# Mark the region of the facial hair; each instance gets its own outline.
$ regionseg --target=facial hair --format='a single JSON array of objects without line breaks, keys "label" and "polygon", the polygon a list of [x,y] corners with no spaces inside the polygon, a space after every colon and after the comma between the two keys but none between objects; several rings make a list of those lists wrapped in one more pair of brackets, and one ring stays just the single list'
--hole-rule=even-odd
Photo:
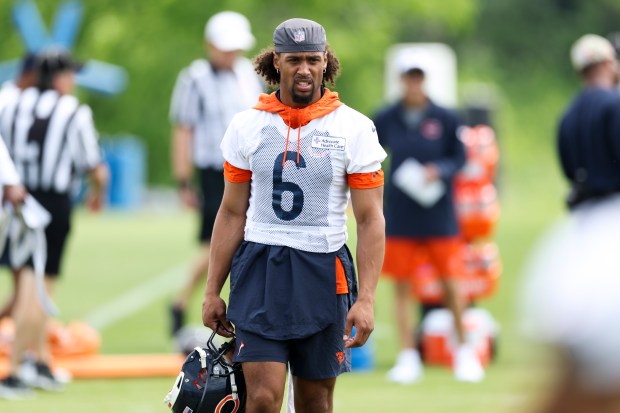
[{"label": "facial hair", "polygon": [[303,104],[310,104],[313,98],[315,89],[314,83],[310,92],[308,95],[303,96],[296,94],[294,87],[294,84],[291,88],[291,95],[293,102]]}]

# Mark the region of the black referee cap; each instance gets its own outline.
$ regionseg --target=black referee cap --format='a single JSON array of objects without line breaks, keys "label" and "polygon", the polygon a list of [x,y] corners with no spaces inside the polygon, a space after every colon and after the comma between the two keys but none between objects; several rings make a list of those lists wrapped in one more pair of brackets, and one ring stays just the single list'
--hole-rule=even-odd
[{"label": "black referee cap", "polygon": [[79,62],[73,59],[73,58],[69,52],[63,49],[50,49],[42,52],[37,55],[35,60],[34,67],[39,76],[49,77],[61,72],[68,71],[79,71],[83,65]]}]

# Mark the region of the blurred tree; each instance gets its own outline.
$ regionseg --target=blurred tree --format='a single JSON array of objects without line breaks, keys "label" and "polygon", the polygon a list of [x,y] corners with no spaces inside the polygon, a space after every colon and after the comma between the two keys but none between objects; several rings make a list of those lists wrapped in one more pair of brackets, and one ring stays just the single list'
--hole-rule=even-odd
[{"label": "blurred tree", "polygon": [[[244,13],[250,18],[258,44],[250,56],[271,44],[271,36],[276,25],[287,18],[304,17],[320,21],[326,28],[329,41],[342,63],[343,71],[336,88],[347,104],[369,115],[382,103],[385,53],[392,44],[402,42],[446,42],[457,51],[460,76],[468,80],[498,81],[509,90],[513,85],[516,94],[524,82],[532,82],[524,73],[539,73],[537,81],[548,76],[574,80],[568,60],[568,50],[573,40],[586,31],[603,34],[620,29],[620,3],[616,0],[593,0],[586,2],[571,0],[540,1],[536,0],[409,0],[385,0],[379,3],[369,0],[314,0],[305,2],[233,0],[215,2],[162,0],[155,2],[135,0],[85,1],[85,20],[74,51],[79,59],[94,58],[121,65],[129,71],[130,81],[127,91],[119,97],[106,98],[89,94],[81,96],[93,106],[98,127],[102,135],[129,133],[142,137],[148,146],[149,182],[159,184],[172,182],[169,170],[169,134],[168,110],[170,94],[179,70],[203,54],[202,42],[204,25],[209,16],[218,11],[229,9]],[[24,48],[10,22],[11,0],[0,2],[1,60],[19,57]],[[45,20],[50,21],[60,0],[37,0]]]}]

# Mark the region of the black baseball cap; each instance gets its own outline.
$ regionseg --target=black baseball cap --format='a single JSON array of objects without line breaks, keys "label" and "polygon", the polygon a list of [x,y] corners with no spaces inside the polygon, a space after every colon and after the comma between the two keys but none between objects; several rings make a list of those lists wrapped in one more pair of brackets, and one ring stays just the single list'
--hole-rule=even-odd
[{"label": "black baseball cap", "polygon": [[326,49],[326,34],[324,28],[319,24],[311,20],[299,18],[295,18],[284,21],[275,28],[273,39],[276,53],[282,52],[286,53],[297,52],[324,52]]},{"label": "black baseball cap", "polygon": [[73,71],[78,72],[83,67],[82,63],[75,60],[67,50],[61,49],[51,49],[40,52],[35,58],[34,67],[39,76],[49,77],[61,72],[68,71]]}]

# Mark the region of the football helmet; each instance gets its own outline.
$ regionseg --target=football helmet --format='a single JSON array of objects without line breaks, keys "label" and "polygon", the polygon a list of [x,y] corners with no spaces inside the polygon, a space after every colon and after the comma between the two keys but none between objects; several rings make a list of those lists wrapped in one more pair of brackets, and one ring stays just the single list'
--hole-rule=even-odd
[{"label": "football helmet", "polygon": [[205,348],[197,347],[188,355],[172,388],[165,398],[164,403],[175,413],[241,413],[245,412],[246,389],[241,364],[232,362],[232,355],[234,351],[234,339],[223,344],[218,349],[214,343],[215,332],[214,330],[207,342]]}]

